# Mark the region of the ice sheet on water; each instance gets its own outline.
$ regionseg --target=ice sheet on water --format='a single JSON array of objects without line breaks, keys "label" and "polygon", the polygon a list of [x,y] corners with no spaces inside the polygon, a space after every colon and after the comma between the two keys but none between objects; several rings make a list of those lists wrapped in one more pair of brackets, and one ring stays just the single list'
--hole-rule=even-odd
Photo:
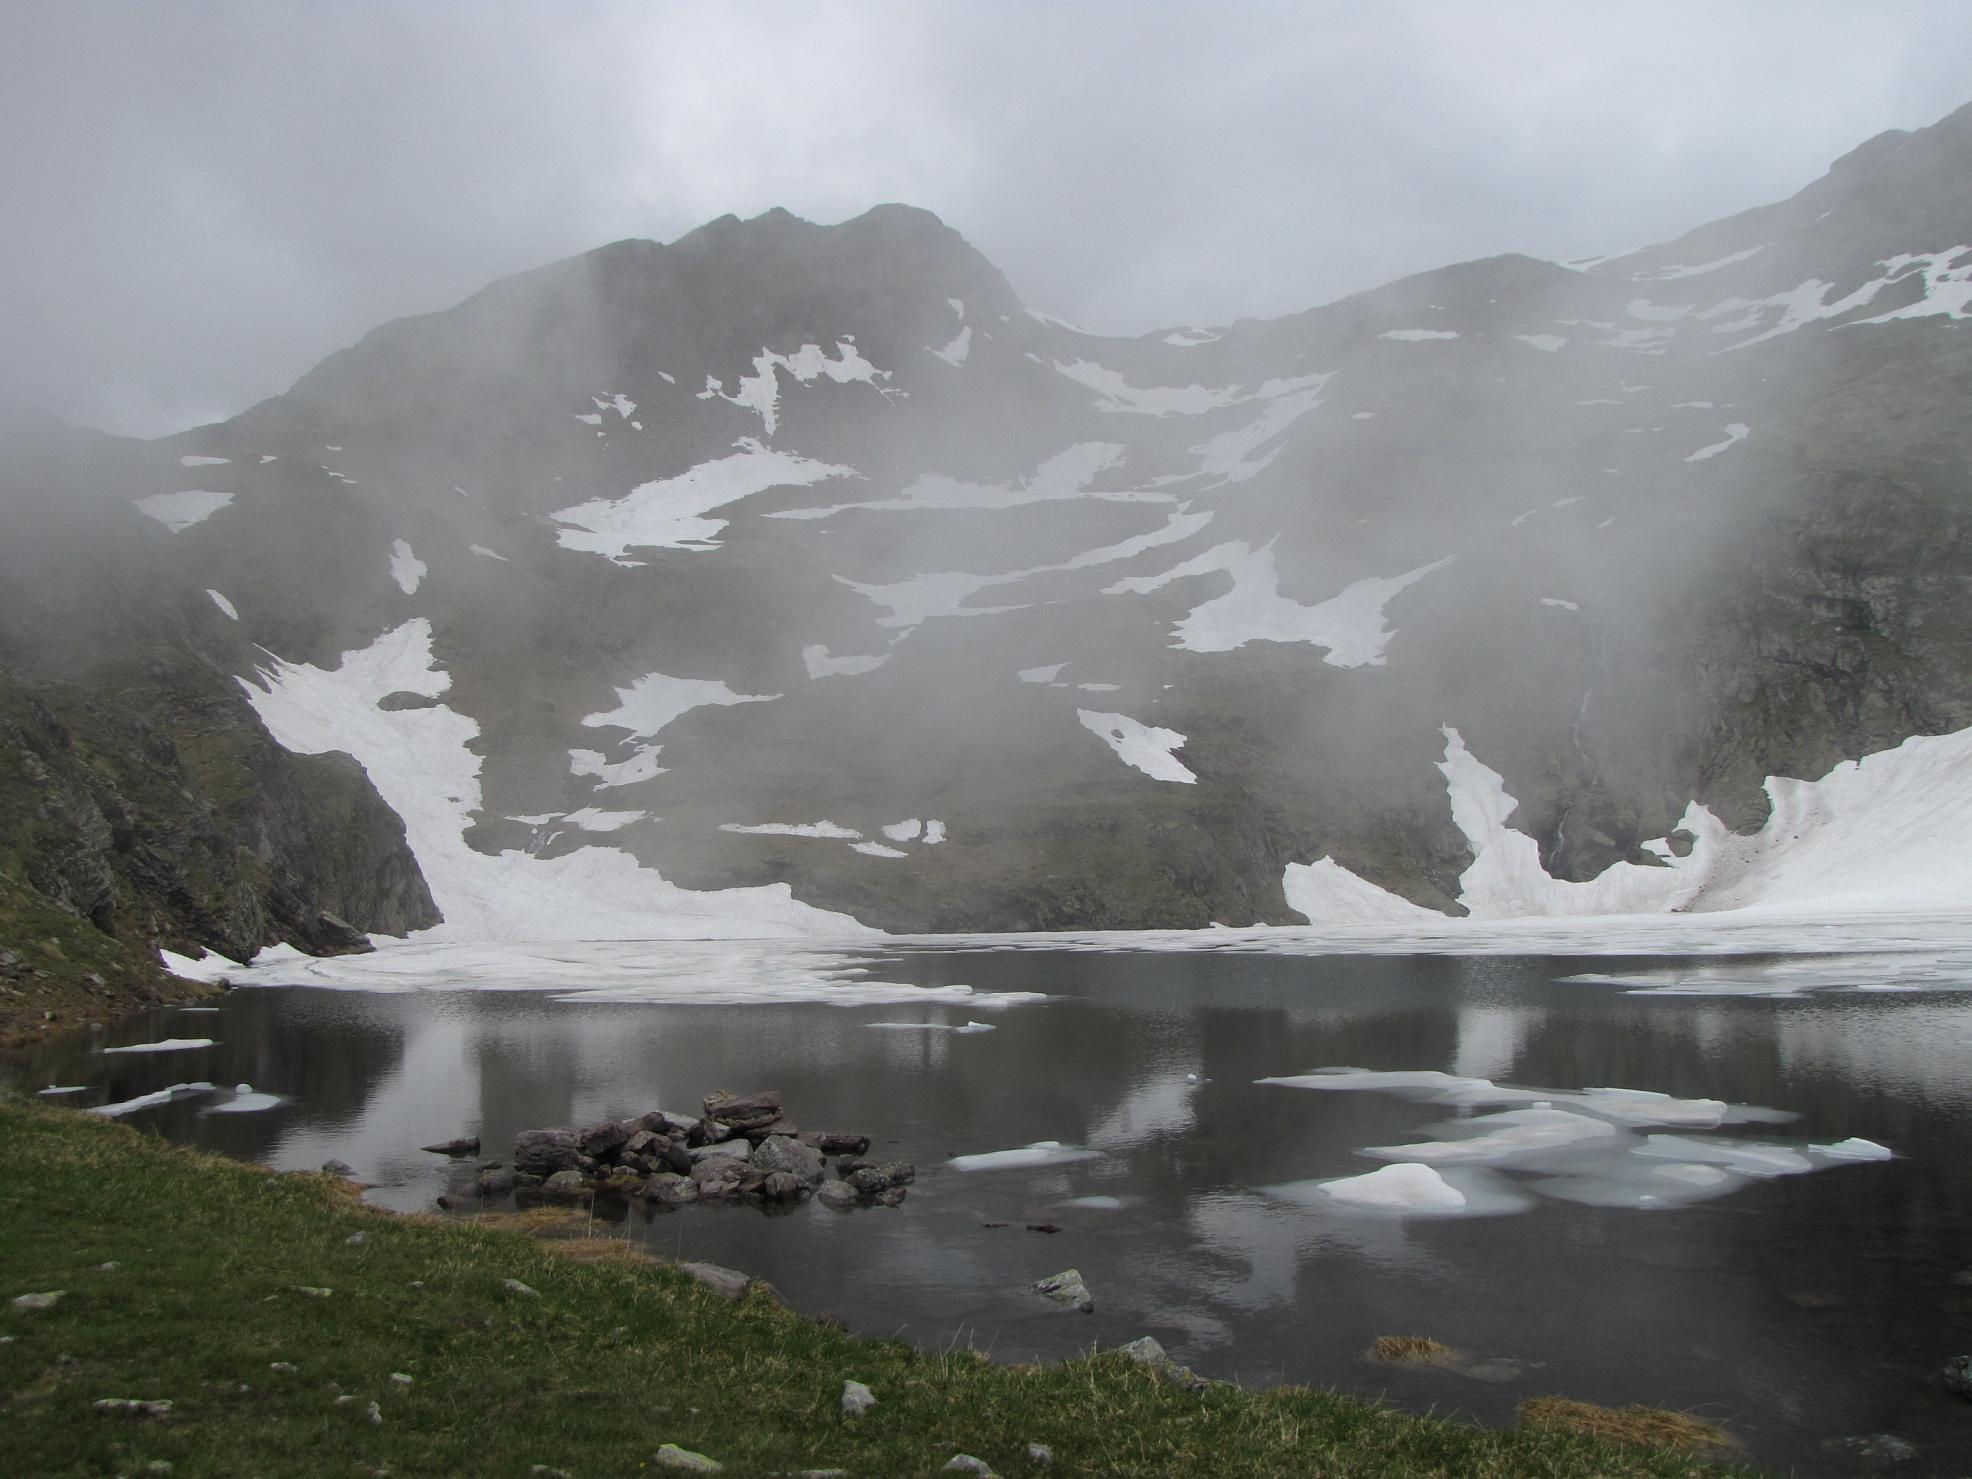
[{"label": "ice sheet on water", "polygon": [[177,1084],[121,1102],[91,1107],[86,1112],[113,1118],[120,1117],[139,1110],[168,1103],[178,1098],[213,1092],[216,1086],[210,1082],[199,1081]]},{"label": "ice sheet on water", "polygon": [[[1490,1210],[1519,1210],[1532,1203],[1530,1194],[1599,1207],[1662,1209],[1729,1194],[1758,1179],[1811,1172],[1840,1164],[1892,1158],[1889,1149],[1861,1139],[1806,1146],[1639,1130],[1655,1126],[1710,1129],[1729,1124],[1784,1122],[1795,1117],[1786,1111],[1609,1086],[1566,1091],[1495,1084],[1492,1080],[1430,1070],[1329,1069],[1257,1081],[1264,1084],[1339,1092],[1387,1092],[1434,1104],[1494,1110],[1427,1127],[1426,1133],[1445,1138],[1364,1148],[1362,1153],[1391,1161],[1407,1174],[1382,1183],[1351,1177],[1340,1194],[1371,1206],[1393,1204],[1413,1192],[1427,1205],[1439,1195],[1417,1171],[1433,1168],[1449,1178],[1491,1167],[1508,1174],[1483,1184],[1491,1191],[1519,1201],[1517,1207],[1491,1202]],[[1334,1182],[1309,1182],[1271,1191],[1303,1200],[1336,1195]],[[1374,1202],[1356,1194],[1359,1182],[1376,1196]]]},{"label": "ice sheet on water", "polygon": [[276,1108],[289,1101],[287,1096],[253,1090],[251,1085],[243,1083],[235,1087],[230,1097],[206,1107],[200,1111],[201,1115],[259,1113]]},{"label": "ice sheet on water", "polygon": [[449,943],[418,938],[407,942],[379,937],[373,954],[319,958],[300,956],[255,967],[237,976],[245,985],[301,985],[386,992],[502,990],[539,990],[560,1001],[703,1005],[807,1003],[865,1007],[944,1007],[983,1015],[1046,1000],[1045,994],[1021,991],[985,992],[963,984],[928,986],[881,978],[881,960],[855,950],[853,940],[830,946],[778,940],[654,939]]},{"label": "ice sheet on water", "polygon": [[1066,1164],[1100,1158],[1100,1152],[1068,1145],[1057,1141],[1039,1141],[1022,1148],[957,1156],[948,1161],[949,1168],[963,1172],[972,1172],[1011,1169],[1027,1169]]},{"label": "ice sheet on water", "polygon": [[150,1042],[101,1048],[96,1051],[108,1054],[127,1054],[188,1051],[215,1046],[215,1040],[207,1038],[174,1038]]}]

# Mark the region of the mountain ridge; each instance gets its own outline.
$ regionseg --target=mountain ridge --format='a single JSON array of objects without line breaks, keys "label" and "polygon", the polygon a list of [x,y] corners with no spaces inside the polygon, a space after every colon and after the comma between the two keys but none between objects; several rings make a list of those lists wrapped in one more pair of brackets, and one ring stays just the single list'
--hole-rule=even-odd
[{"label": "mountain ridge", "polygon": [[[136,641],[147,609],[182,608],[171,639],[242,684],[232,723],[278,725],[281,688],[422,621],[437,688],[371,695],[347,717],[383,737],[430,713],[469,720],[465,852],[536,860],[630,858],[661,891],[781,888],[825,914],[897,930],[1295,923],[1285,870],[1326,857],[1398,897],[1454,914],[1477,846],[1446,798],[1447,729],[1498,775],[1547,875],[1582,882],[1619,862],[1649,868],[1694,798],[1743,831],[1769,816],[1764,781],[1972,724],[1972,646],[1963,638],[1972,356],[1959,334],[1972,264],[1972,106],[1927,129],[1865,143],[1793,197],[1618,257],[1571,266],[1510,254],[1440,268],[1282,318],[1118,337],[1085,334],[1022,305],[1000,271],[930,212],[891,204],[830,226],[775,212],[714,220],[667,245],[630,238],[500,280],[448,309],[383,325],[237,418],[162,438],[10,460],[9,481],[53,532],[0,611],[0,649],[26,670]],[[130,594],[114,622],[75,599],[88,570]],[[357,925],[404,928],[418,907],[402,890]]]}]

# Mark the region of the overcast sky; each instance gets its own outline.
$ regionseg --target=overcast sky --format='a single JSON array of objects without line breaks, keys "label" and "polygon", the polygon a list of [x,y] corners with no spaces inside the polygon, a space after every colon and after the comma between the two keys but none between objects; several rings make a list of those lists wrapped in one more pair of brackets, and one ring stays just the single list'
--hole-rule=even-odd
[{"label": "overcast sky", "polygon": [[1723,0],[1682,3],[1179,3],[1175,0],[980,0],[975,3],[360,3],[319,0],[5,0],[0,28],[0,397],[31,400],[77,421],[148,436],[239,411],[388,317],[447,306],[495,277],[629,235],[671,240],[712,216],[782,207],[833,222],[890,199],[932,208],[1000,266],[1027,303],[1104,332],[1289,313],[1443,263],[1512,250],[1561,259],[1638,246],[1799,189],[1848,149],[1886,128],[1919,128],[1972,99],[1972,3]]}]

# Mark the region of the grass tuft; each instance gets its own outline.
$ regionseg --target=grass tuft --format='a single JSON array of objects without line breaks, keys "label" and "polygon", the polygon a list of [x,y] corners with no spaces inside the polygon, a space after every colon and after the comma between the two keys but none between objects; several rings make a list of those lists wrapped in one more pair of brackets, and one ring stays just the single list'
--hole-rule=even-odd
[{"label": "grass tuft", "polygon": [[1696,1455],[1726,1453],[1737,1449],[1737,1440],[1723,1428],[1685,1413],[1644,1406],[1608,1407],[1553,1395],[1524,1400],[1516,1411],[1519,1425],[1534,1431],[1572,1433],[1610,1442]]},{"label": "grass tuft", "polygon": [[1380,1336],[1372,1345],[1367,1354],[1368,1358],[1379,1362],[1440,1365],[1456,1361],[1458,1356],[1454,1349],[1430,1337],[1418,1335]]}]

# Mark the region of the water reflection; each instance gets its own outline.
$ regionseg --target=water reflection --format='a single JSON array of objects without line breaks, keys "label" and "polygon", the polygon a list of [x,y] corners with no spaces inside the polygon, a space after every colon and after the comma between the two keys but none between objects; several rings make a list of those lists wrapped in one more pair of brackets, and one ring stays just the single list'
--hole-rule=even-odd
[{"label": "water reflection", "polygon": [[[748,949],[724,974],[704,948],[690,960],[721,982],[718,1005],[679,1005],[682,964],[671,962],[659,1001],[638,994],[626,954],[602,998],[578,993],[573,958],[539,992],[242,990],[215,1013],[154,1012],[117,1027],[108,1044],[78,1037],[42,1046],[7,1070],[25,1084],[87,1085],[64,1101],[104,1104],[198,1078],[221,1089],[136,1112],[131,1122],[283,1168],[349,1161],[386,1205],[411,1209],[469,1183],[471,1162],[449,1163],[416,1147],[472,1132],[498,1157],[521,1129],[695,1105],[707,1091],[777,1087],[800,1126],[873,1134],[878,1156],[914,1160],[921,1172],[904,1209],[836,1215],[811,1204],[784,1218],[710,1207],[624,1214],[626,1229],[666,1255],[708,1257],[769,1277],[798,1308],[835,1312],[866,1333],[973,1342],[1005,1359],[1050,1358],[1148,1333],[1210,1375],[1333,1384],[1504,1422],[1519,1397],[1539,1392],[1683,1407],[1726,1418],[1762,1461],[1829,1473],[1823,1438],[1897,1431],[1943,1462],[1963,1435],[1963,1411],[1925,1377],[1966,1345],[1972,1298],[1951,1276],[1972,1259],[1972,997],[1954,993],[1671,997],[1560,978],[1652,972],[1664,962],[1569,958],[998,951],[837,955]],[[1337,1065],[1524,1085],[1573,1110],[1580,1091],[1606,1086],[1792,1112],[1793,1124],[1724,1133],[1799,1149],[1863,1136],[1899,1158],[1798,1176],[1750,1178],[1729,1198],[1653,1213],[1538,1198],[1518,1216],[1448,1221],[1366,1214],[1269,1195],[1267,1189],[1359,1176],[1387,1163],[1364,1152],[1467,1137],[1487,1116],[1381,1093],[1302,1093],[1255,1082]],[[1474,1357],[1466,1371],[1374,1367],[1361,1355],[1379,1334],[1430,1334]],[[777,990],[826,966],[834,981],[884,984],[865,1004],[733,1004],[734,992]],[[950,1160],[1047,1141],[1090,1149],[1092,1157],[966,1175]],[[1098,1300],[1093,1316],[1060,1310],[1026,1291],[1035,1278],[1078,1266]],[[240,1081],[284,1101],[253,1113],[208,1114]],[[993,1032],[961,1032],[981,995],[1046,994],[992,1013]],[[172,1038],[216,1039],[185,1053],[112,1055],[91,1048]],[[943,996],[899,1000],[915,981]]]}]

